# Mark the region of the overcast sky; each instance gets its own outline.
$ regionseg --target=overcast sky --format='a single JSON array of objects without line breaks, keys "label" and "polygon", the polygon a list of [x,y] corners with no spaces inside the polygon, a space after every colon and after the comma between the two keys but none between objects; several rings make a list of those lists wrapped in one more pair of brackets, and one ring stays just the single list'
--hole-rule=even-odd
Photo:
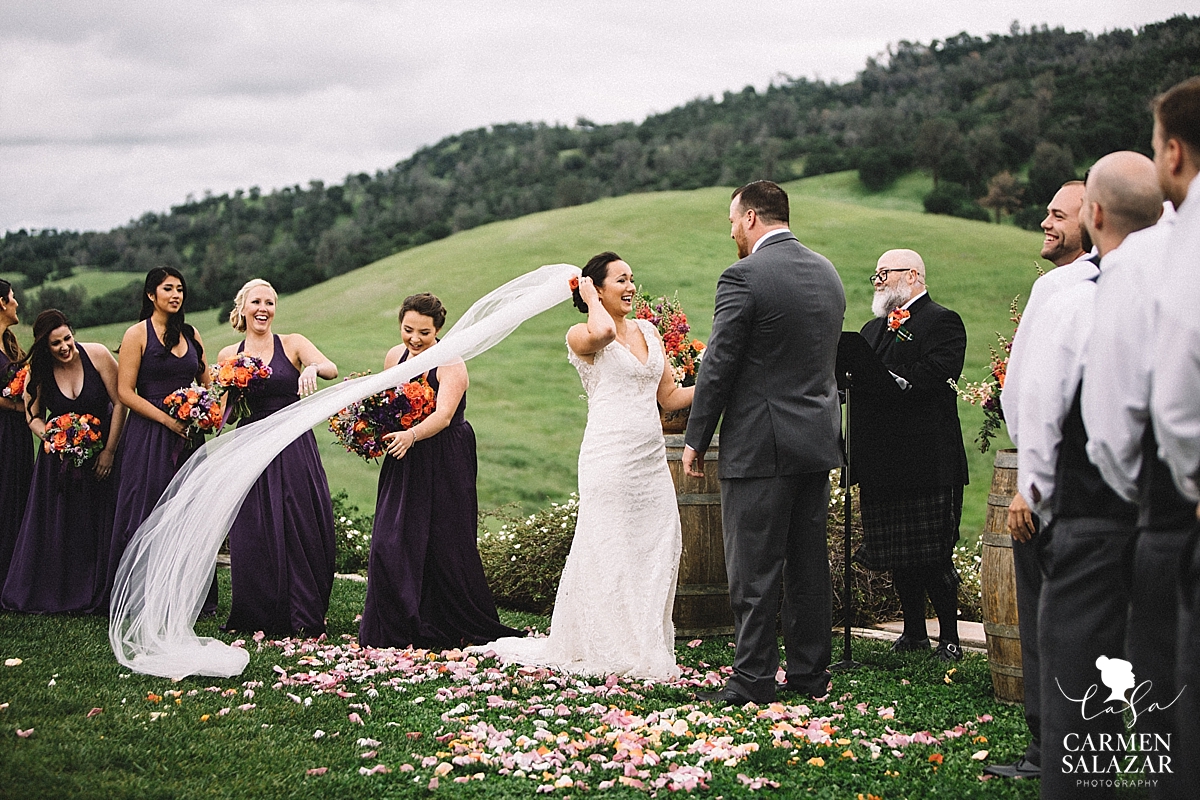
[{"label": "overcast sky", "polygon": [[1156,22],[1195,9],[1194,0],[1060,0],[1054,3],[1019,0],[1002,3],[854,0],[832,3],[790,2],[557,2],[446,0],[440,2],[295,0],[152,1],[0,0],[0,230],[34,227],[104,230],[208,191],[219,194],[256,185],[265,191],[314,179],[340,183],[348,173],[382,170],[452,133],[496,123],[535,121],[573,123],[581,115],[599,123],[635,121],[693,99],[753,85],[761,89],[782,75],[846,81],[892,42],[940,40],[964,30],[975,35],[1006,32],[1012,22],[1098,32]]}]

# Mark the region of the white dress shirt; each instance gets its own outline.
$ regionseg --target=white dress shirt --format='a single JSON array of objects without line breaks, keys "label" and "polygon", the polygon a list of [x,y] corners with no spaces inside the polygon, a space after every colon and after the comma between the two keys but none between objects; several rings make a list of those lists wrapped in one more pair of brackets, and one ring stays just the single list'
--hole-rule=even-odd
[{"label": "white dress shirt", "polygon": [[1049,272],[1036,281],[1014,340],[1001,401],[1009,434],[1018,448],[1017,490],[1045,523],[1050,521],[1055,483],[1055,472],[1064,421],[1070,409],[1082,371],[1083,350],[1091,331],[1096,284],[1093,280],[1100,270],[1092,262],[1082,259]]},{"label": "white dress shirt", "polygon": [[1020,363],[1024,355],[1025,342],[1042,337],[1033,330],[1042,323],[1050,325],[1054,323],[1055,310],[1048,307],[1053,296],[1064,288],[1083,280],[1089,280],[1097,274],[1097,268],[1091,260],[1093,254],[1089,253],[1070,263],[1054,269],[1039,277],[1034,283],[1017,331],[1013,339],[1006,371],[1005,383],[1001,393],[1001,404],[1008,433],[1013,442],[1018,446],[1020,415],[1021,410],[1017,401],[1025,371],[1021,369]]},{"label": "white dress shirt", "polygon": [[780,228],[768,232],[758,239],[752,248],[751,253],[756,253],[759,249],[769,238],[785,234],[791,234],[790,230],[786,228]]},{"label": "white dress shirt", "polygon": [[1200,175],[1190,183],[1187,198],[1178,210],[1173,230],[1168,242],[1165,272],[1162,284],[1161,323],[1156,341],[1151,379],[1151,418],[1159,448],[1159,456],[1169,467],[1177,487],[1183,495],[1193,501],[1200,501],[1200,489],[1197,485],[1197,472],[1200,467]]},{"label": "white dress shirt", "polygon": [[1089,460],[1096,466],[1107,484],[1124,500],[1136,503],[1138,477],[1142,467],[1142,440],[1149,417],[1151,364],[1160,311],[1160,295],[1154,290],[1162,285],[1169,237],[1173,230],[1173,214],[1154,226],[1128,235],[1119,247],[1104,256],[1095,299],[1095,324],[1085,350],[1082,416],[1088,435],[1087,452]]}]

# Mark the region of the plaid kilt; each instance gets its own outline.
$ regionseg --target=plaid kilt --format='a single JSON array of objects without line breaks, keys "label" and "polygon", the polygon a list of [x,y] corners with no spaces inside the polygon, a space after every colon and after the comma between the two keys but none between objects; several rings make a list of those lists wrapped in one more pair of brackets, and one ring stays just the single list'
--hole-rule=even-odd
[{"label": "plaid kilt", "polygon": [[890,570],[921,566],[940,566],[950,563],[954,545],[958,541],[964,488],[959,485],[911,489],[889,487],[885,489],[860,487],[860,507],[864,533],[862,545],[855,554],[854,559],[870,570]]}]

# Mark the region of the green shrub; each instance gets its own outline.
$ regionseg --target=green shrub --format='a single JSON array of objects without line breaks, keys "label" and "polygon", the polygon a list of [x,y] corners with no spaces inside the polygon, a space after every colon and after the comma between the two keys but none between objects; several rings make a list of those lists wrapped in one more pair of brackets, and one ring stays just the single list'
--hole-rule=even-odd
[{"label": "green shrub", "polygon": [[478,541],[479,551],[492,593],[498,605],[508,609],[546,614],[552,610],[559,580],[569,552],[575,529],[579,498],[574,492],[565,504],[552,503],[550,507],[527,517],[519,518],[506,513],[506,507],[480,515],[498,520],[502,523],[498,531],[493,532],[481,527]]},{"label": "green shrub", "polygon": [[349,502],[348,494],[343,490],[332,495],[332,499],[337,547],[336,564],[336,572],[343,574],[365,574],[367,569],[373,521],[372,516],[361,512],[358,507]]},{"label": "green shrub", "polygon": [[[481,514],[502,522],[499,530],[492,532],[480,525],[479,550],[490,586],[498,606],[548,615],[552,610],[558,584],[573,538],[578,508],[578,497],[573,493],[565,504],[557,504],[527,517],[510,516],[502,509]],[[901,610],[888,572],[871,572],[857,563],[852,563],[853,625],[863,627],[898,618]],[[838,472],[833,471],[827,532],[833,587],[835,624],[841,624],[844,592],[843,551],[844,490],[837,486]],[[978,621],[981,617],[978,549],[955,548],[954,560],[962,578],[960,589],[960,619]],[[856,550],[862,540],[861,523],[856,511],[852,524],[851,547]],[[857,488],[853,488],[853,502],[857,505]]]}]

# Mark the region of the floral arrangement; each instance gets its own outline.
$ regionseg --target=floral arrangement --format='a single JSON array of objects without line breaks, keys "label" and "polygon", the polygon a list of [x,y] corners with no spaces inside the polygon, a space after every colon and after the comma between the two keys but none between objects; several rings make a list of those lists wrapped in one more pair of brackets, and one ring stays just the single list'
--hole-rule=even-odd
[{"label": "floral arrangement", "polygon": [[43,440],[44,451],[48,454],[56,454],[64,462],[69,459],[71,464],[76,467],[82,467],[104,449],[100,419],[90,414],[67,413],[52,418],[47,422]]},{"label": "floral arrangement", "polygon": [[0,396],[7,398],[19,398],[23,394],[29,373],[29,365],[27,364],[18,369],[16,363],[11,363],[8,368],[5,375],[3,388],[0,392]]},{"label": "floral arrangement", "polygon": [[220,428],[222,423],[222,415],[219,401],[209,389],[194,382],[190,386],[177,389],[166,397],[162,403],[164,410],[171,416],[188,424],[190,432],[208,433]]},{"label": "floral arrangement", "polygon": [[[389,389],[354,403],[329,418],[329,429],[345,449],[367,460],[381,458],[386,452],[385,434],[401,430],[409,430],[436,410],[436,394],[426,379],[421,377],[393,389]],[[353,379],[370,373],[353,373],[348,379]]]},{"label": "floral arrangement", "polygon": [[240,353],[233,357],[222,361],[210,368],[211,387],[210,392],[214,398],[219,399],[227,393],[232,393],[227,414],[232,421],[250,416],[247,395],[256,391],[272,373],[271,367],[258,358],[244,353]]},{"label": "floral arrangement", "polygon": [[887,316],[887,329],[895,333],[897,342],[911,341],[913,337],[911,333],[905,328],[904,323],[911,317],[911,312],[906,309],[893,309]]},{"label": "floral arrangement", "polygon": [[676,384],[682,387],[693,386],[703,358],[705,344],[697,339],[687,339],[691,328],[676,294],[669,299],[664,296],[653,300],[648,293],[638,293],[634,299],[635,318],[649,320],[656,328],[662,338]]},{"label": "floral arrangement", "polygon": [[981,453],[986,453],[990,448],[991,439],[997,434],[1004,419],[1000,401],[1000,393],[1004,386],[1012,342],[1021,319],[1021,315],[1018,309],[1019,297],[1015,297],[1010,305],[1010,318],[1014,325],[1013,335],[1008,338],[996,332],[999,348],[989,345],[990,357],[990,374],[984,381],[967,383],[960,387],[956,381],[949,381],[961,401],[981,406],[984,413],[984,420],[979,433],[975,440]]}]

